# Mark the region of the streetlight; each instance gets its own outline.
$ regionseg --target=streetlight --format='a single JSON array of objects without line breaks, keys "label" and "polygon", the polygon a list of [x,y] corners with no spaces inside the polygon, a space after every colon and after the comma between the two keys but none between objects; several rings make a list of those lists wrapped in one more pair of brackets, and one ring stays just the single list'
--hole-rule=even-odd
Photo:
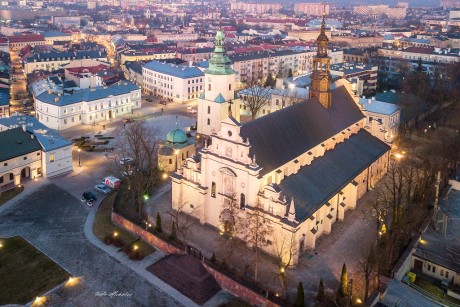
[{"label": "streetlight", "polygon": [[81,150],[82,149],[78,148],[78,163],[80,168],[81,166],[81,161],[80,154]]}]

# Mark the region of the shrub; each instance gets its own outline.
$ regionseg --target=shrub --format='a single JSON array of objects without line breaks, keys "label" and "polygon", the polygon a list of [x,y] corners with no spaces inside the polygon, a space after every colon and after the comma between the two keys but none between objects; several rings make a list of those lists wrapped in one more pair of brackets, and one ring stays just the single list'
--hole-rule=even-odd
[{"label": "shrub", "polygon": [[317,295],[316,298],[319,302],[324,302],[326,298],[324,286],[322,279],[321,277],[320,282]]},{"label": "shrub", "polygon": [[299,284],[297,288],[297,293],[294,305],[294,307],[302,307],[305,305],[305,301],[303,285],[302,282],[299,282]]},{"label": "shrub", "polygon": [[113,240],[112,235],[106,235],[104,239],[104,243],[108,245],[112,244]]},{"label": "shrub", "polygon": [[161,217],[159,212],[157,213],[156,222],[155,229],[156,231],[161,233],[162,232]]}]

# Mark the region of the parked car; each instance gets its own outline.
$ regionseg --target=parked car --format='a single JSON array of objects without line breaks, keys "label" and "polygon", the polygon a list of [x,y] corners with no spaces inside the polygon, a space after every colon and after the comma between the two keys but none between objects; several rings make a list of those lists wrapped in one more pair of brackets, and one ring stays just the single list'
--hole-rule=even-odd
[{"label": "parked car", "polygon": [[92,202],[96,200],[97,200],[97,196],[93,193],[89,191],[85,192],[84,192],[82,196],[81,201],[83,202],[87,201]]},{"label": "parked car", "polygon": [[133,119],[129,118],[124,118],[123,121],[123,123],[130,123],[134,121]]},{"label": "parked car", "polygon": [[148,97],[144,99],[148,102],[152,102],[154,100],[152,98]]},{"label": "parked car", "polygon": [[123,157],[125,158],[122,158],[119,160],[119,164],[122,165],[129,164],[133,162],[134,160],[132,158],[128,157]]},{"label": "parked car", "polygon": [[198,113],[197,112],[197,110],[195,109],[191,109],[190,108],[189,113],[194,114]]},{"label": "parked car", "polygon": [[105,185],[101,183],[102,184],[97,184],[95,187],[95,189],[96,191],[106,195],[107,194],[109,194],[112,190],[108,187]]},{"label": "parked car", "polygon": [[161,102],[160,100],[160,104],[165,105],[166,107],[167,103],[167,102],[162,100]]},{"label": "parked car", "polygon": [[187,106],[187,110],[191,110],[192,108],[192,106]]}]

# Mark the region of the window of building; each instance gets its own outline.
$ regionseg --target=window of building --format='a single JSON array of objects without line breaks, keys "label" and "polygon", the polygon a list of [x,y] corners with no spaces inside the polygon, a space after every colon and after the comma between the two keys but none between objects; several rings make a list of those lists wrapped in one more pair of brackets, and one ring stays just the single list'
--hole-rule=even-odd
[{"label": "window of building", "polygon": [[11,176],[9,176],[11,181],[12,180],[14,179],[14,175],[12,173],[8,174]]},{"label": "window of building", "polygon": [[211,89],[211,84],[208,84],[208,91],[212,90]]},{"label": "window of building", "polygon": [[243,193],[241,193],[240,198],[240,208],[244,208],[245,206],[245,194]]},{"label": "window of building", "polygon": [[231,84],[229,84],[229,92],[231,89]]},{"label": "window of building", "polygon": [[27,160],[27,156],[25,156],[24,155],[23,160]]},{"label": "window of building", "polygon": [[443,276],[444,276],[444,271],[442,268],[440,271],[440,275]]},{"label": "window of building", "polygon": [[172,164],[172,159],[169,159],[169,164]]},{"label": "window of building", "polygon": [[6,162],[5,161],[4,166],[8,166],[8,163]]},{"label": "window of building", "polygon": [[435,273],[436,272],[436,268],[434,265],[432,268],[432,272]]},{"label": "window of building", "polygon": [[54,162],[55,160],[55,155],[53,152],[51,155],[50,153],[49,159],[50,157],[50,162]]},{"label": "window of building", "polygon": [[67,119],[64,119],[64,124],[67,124]]},{"label": "window of building", "polygon": [[207,125],[210,125],[210,119],[208,117],[207,121]]},{"label": "window of building", "polygon": [[446,270],[445,273],[445,277],[448,278],[449,276],[449,271]]},{"label": "window of building", "polygon": [[216,186],[215,182],[212,182],[211,189],[211,197],[215,198],[216,196]]},{"label": "window of building", "polygon": [[37,156],[40,156],[40,152],[37,152]]}]

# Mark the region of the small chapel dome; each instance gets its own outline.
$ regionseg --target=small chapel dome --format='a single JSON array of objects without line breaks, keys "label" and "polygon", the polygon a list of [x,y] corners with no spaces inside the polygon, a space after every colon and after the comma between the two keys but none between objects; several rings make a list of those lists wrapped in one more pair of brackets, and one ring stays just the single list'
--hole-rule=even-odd
[{"label": "small chapel dome", "polygon": [[187,135],[186,134],[184,131],[178,128],[175,128],[175,129],[169,132],[166,137],[166,141],[172,144],[182,144],[187,143],[188,139]]}]

